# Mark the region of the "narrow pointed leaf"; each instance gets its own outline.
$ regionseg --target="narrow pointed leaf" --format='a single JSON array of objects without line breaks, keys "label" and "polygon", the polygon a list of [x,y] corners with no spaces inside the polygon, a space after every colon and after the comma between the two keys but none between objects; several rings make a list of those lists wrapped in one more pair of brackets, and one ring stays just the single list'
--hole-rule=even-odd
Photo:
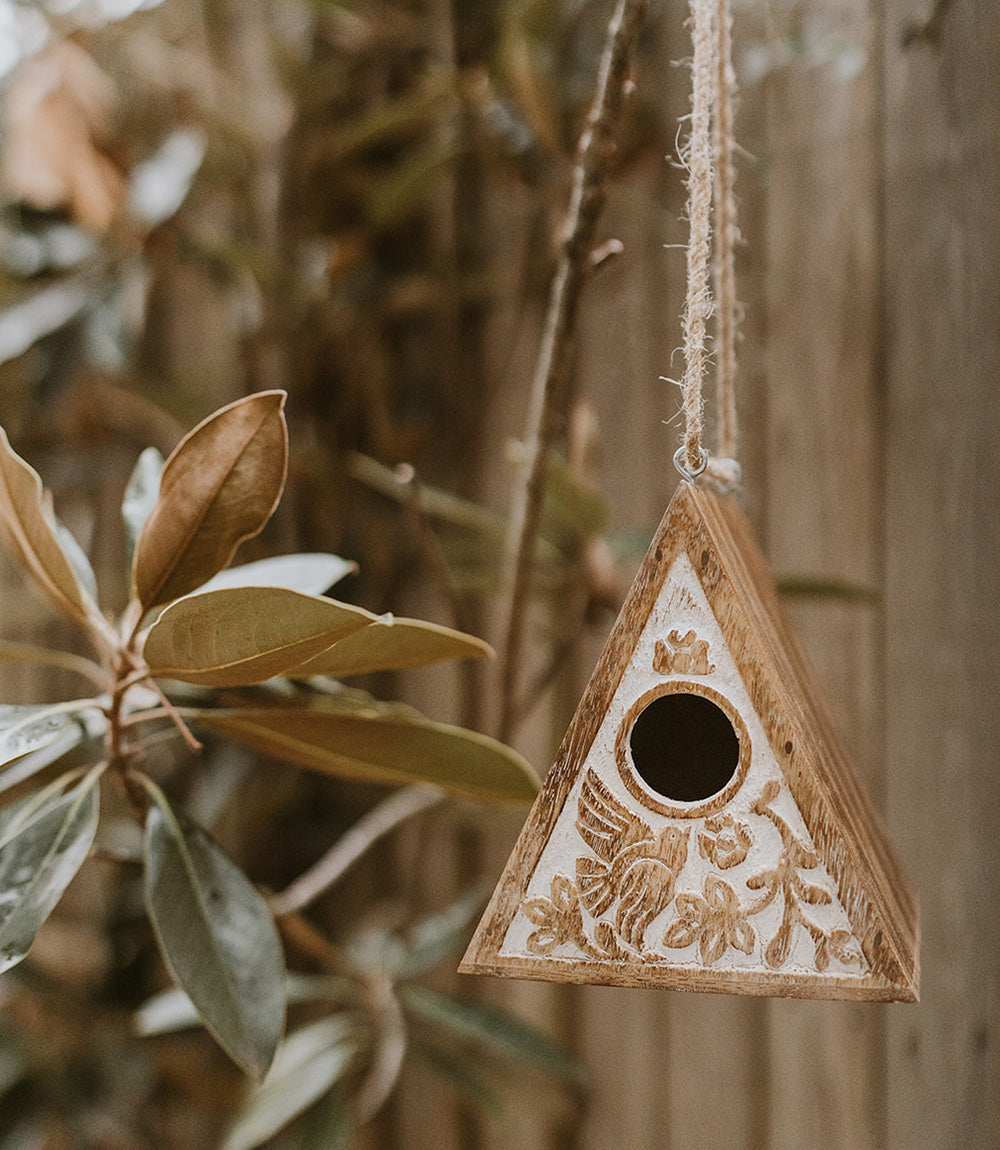
[{"label": "narrow pointed leaf", "polygon": [[133,585],[139,601],[146,610],[191,592],[228,565],[240,543],[260,532],[273,512],[284,485],[287,460],[287,431],[283,414],[284,392],[272,391],[255,394],[224,407],[197,426],[181,442],[164,465],[157,501],[146,521],[136,545],[133,567]]},{"label": "narrow pointed leaf", "polygon": [[362,609],[333,600],[276,587],[243,587],[204,592],[186,597],[166,608],[150,629],[142,651],[152,674],[200,685],[218,687],[249,685],[283,674],[348,635],[373,623],[377,617]]},{"label": "narrow pointed leaf", "polygon": [[425,782],[480,801],[529,802],[539,790],[537,777],[529,765],[513,750],[486,736],[457,727],[431,722],[408,708],[341,708],[333,699],[308,707],[279,707],[197,712],[197,722],[252,748],[319,772],[382,784]]},{"label": "narrow pointed leaf", "polygon": [[289,1036],[279,1050],[268,1078],[251,1096],[230,1131],[222,1150],[252,1150],[270,1138],[330,1090],[347,1070],[356,1050],[351,1021],[340,1015],[305,1026]]},{"label": "narrow pointed leaf", "polygon": [[0,973],[19,962],[25,957],[36,935],[87,856],[96,832],[98,820],[98,791],[96,785],[100,772],[95,769],[69,794],[53,798],[36,809],[24,808],[21,818],[15,818],[6,824],[6,832],[0,842]]},{"label": "narrow pointed leaf", "polygon": [[126,487],[121,510],[126,531],[128,554],[131,562],[138,538],[157,501],[165,461],[156,447],[148,447],[139,456]]},{"label": "narrow pointed leaf", "polygon": [[198,589],[200,593],[221,589],[252,586],[278,587],[311,595],[321,595],[347,575],[357,570],[357,565],[336,555],[320,553],[293,553],[264,559],[230,568],[220,572]]},{"label": "narrow pointed leaf", "polygon": [[0,531],[16,560],[29,573],[55,606],[66,615],[85,627],[91,621],[93,608],[59,540],[57,525],[44,508],[42,483],[38,475],[11,447],[4,431],[0,427]]},{"label": "narrow pointed leaf", "polygon": [[583,1077],[581,1068],[566,1053],[541,1031],[506,1011],[478,1001],[445,995],[422,986],[410,985],[401,989],[401,996],[405,1007],[414,1015],[459,1039],[467,1041],[501,1058],[521,1062],[570,1082],[579,1083]]},{"label": "narrow pointed leaf", "polygon": [[291,678],[304,678],[316,675],[323,675],[337,678],[383,670],[402,670],[427,666],[453,659],[493,657],[494,651],[485,641],[459,631],[421,620],[391,617],[386,620],[380,619],[371,626],[348,637],[287,675]]},{"label": "narrow pointed leaf", "polygon": [[284,1023],[284,972],[280,940],[266,903],[244,875],[207,834],[181,810],[172,806],[155,784],[143,780],[152,801],[147,815],[145,842],[145,888],[147,908],[163,955],[175,979],[190,997],[207,1028],[238,1065],[255,1078],[261,1079],[272,1062]]},{"label": "narrow pointed leaf", "polygon": [[[0,809],[12,791],[25,789],[23,785],[66,757],[82,745],[87,736],[86,728],[79,722],[70,725],[53,741],[6,764],[0,774]],[[100,751],[89,756],[88,766],[97,761],[101,756]]]},{"label": "narrow pointed leaf", "polygon": [[63,704],[51,706],[0,706],[0,768],[31,752],[42,749],[60,738],[74,723],[74,713]]}]

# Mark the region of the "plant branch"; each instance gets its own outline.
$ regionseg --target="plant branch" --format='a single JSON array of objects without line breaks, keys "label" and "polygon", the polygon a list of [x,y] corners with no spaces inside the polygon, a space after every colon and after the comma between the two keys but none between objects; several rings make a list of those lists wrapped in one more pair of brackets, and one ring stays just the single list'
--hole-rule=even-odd
[{"label": "plant branch", "polygon": [[442,801],[445,794],[435,788],[427,786],[412,786],[393,793],[361,818],[310,868],[301,875],[282,892],[270,898],[270,906],[274,915],[280,917],[299,911],[313,902],[329,889],[373,844],[406,820]]},{"label": "plant branch", "polygon": [[627,94],[629,71],[646,6],[645,0],[619,0],[609,26],[599,71],[596,96],[578,144],[571,196],[530,396],[526,459],[512,509],[505,561],[507,597],[501,666],[501,715],[499,737],[507,741],[517,721],[518,673],[522,652],[534,552],[541,516],[548,455],[560,428],[566,395],[579,300],[584,283],[593,271],[596,227],[606,198],[605,186],[613,156],[616,133]]}]

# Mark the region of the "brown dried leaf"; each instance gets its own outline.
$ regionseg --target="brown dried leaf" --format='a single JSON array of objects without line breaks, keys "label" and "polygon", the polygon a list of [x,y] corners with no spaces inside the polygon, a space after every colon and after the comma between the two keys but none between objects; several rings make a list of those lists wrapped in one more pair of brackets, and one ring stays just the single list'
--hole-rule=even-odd
[{"label": "brown dried leaf", "polygon": [[361,608],[283,588],[250,586],[210,591],[182,598],[164,610],[147,635],[142,653],[153,675],[211,687],[248,686],[285,673],[346,636],[370,625],[376,617]]},{"label": "brown dried leaf", "polygon": [[428,622],[412,619],[388,617],[379,619],[369,627],[356,632],[300,667],[288,672],[288,677],[296,679],[319,675],[338,678],[381,670],[401,670],[427,666],[451,659],[492,657],[494,651],[485,641],[459,631]]},{"label": "brown dried leaf", "polygon": [[83,48],[69,40],[56,41],[16,70],[4,102],[4,118],[7,137],[3,155],[3,181],[12,196],[42,210],[66,208],[79,223],[92,231],[103,232],[109,227],[122,202],[125,189],[121,174],[102,149],[112,123],[116,93],[112,82]]},{"label": "brown dried leaf", "polygon": [[272,707],[198,712],[197,722],[256,750],[318,772],[380,784],[430,783],[479,801],[523,802],[532,800],[538,789],[537,775],[516,752],[486,736],[457,727],[431,722],[410,709],[371,707],[347,710],[331,700],[309,707]]},{"label": "brown dried leaf", "polygon": [[187,434],[165,463],[158,499],[137,542],[133,570],[135,596],[146,610],[191,592],[228,565],[240,543],[260,532],[277,506],[285,481],[287,458],[287,432],[283,412],[285,392],[269,391],[252,395],[220,409]]},{"label": "brown dried leaf", "polygon": [[94,622],[96,610],[77,578],[71,563],[59,542],[55,522],[47,512],[41,478],[11,447],[4,431],[0,427],[0,530],[17,561],[29,573],[58,609],[84,627]]}]

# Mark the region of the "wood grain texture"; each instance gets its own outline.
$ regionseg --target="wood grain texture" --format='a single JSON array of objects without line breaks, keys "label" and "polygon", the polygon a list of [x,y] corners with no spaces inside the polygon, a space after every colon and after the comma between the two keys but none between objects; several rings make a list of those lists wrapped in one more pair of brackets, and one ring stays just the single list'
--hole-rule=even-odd
[{"label": "wood grain texture", "polygon": [[917,1145],[950,1148],[1000,1146],[1000,917],[996,914],[1000,845],[997,833],[1000,661],[997,573],[1000,566],[998,451],[1000,412],[996,382],[1000,353],[1000,93],[995,66],[1000,56],[1000,10],[996,5],[940,4],[941,20],[919,39],[907,35],[931,9],[893,0],[885,6],[884,51],[886,90],[885,258],[888,293],[886,492],[887,570],[887,807],[925,905],[925,1002],[916,1018],[889,1017],[888,1145],[894,1150]]},{"label": "wood grain texture", "polygon": [[[915,900],[874,810],[831,724],[807,662],[782,616],[771,581],[746,524],[732,500],[682,482],[668,508],[511,859],[460,969],[560,981],[669,986],[711,991],[798,996],[914,1000],[919,992],[918,918]],[[689,828],[667,825],[659,838],[616,799],[597,776],[602,760],[591,757],[596,737],[625,674],[631,691],[639,662],[638,646],[674,562],[685,555],[702,588],[756,716],[818,854],[832,880],[870,971],[866,977],[847,979],[828,972],[817,948],[814,975],[782,970],[790,931],[790,895],[786,896],[785,950],[776,938],[768,947],[768,970],[712,969],[703,942],[701,969],[648,961],[643,954],[642,931],[674,897],[672,877],[685,865]],[[576,827],[599,856],[598,861],[577,860],[577,894],[564,877],[553,878],[552,901],[528,897],[528,887],[582,770],[586,770]],[[778,868],[797,858],[809,868],[810,848],[796,845],[792,829],[770,808],[782,785],[772,777],[750,810],[775,821],[785,845]],[[577,897],[596,919],[619,899],[614,940],[609,922],[596,924],[596,948],[566,916],[578,916]],[[542,928],[528,939],[529,954],[504,950],[509,930],[521,910]],[[728,945],[750,952],[745,918],[719,927],[722,953]],[[704,895],[721,913],[736,894],[721,878],[708,877]],[[553,942],[572,941],[577,953],[570,959],[550,956]],[[659,813],[677,814],[651,799],[645,804]],[[664,945],[682,945],[671,926]],[[758,890],[766,881],[758,876],[746,883]],[[710,813],[691,803],[690,816]],[[629,867],[613,889],[622,861]],[[670,617],[658,625],[669,635]]]}]

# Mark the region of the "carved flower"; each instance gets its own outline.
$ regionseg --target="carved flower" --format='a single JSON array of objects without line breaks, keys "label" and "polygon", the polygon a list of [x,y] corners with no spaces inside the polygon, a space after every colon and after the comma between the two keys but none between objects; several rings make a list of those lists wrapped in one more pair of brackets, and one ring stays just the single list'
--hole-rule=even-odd
[{"label": "carved flower", "polygon": [[749,828],[744,822],[735,820],[730,813],[721,813],[713,816],[706,821],[704,829],[698,833],[698,844],[700,855],[724,871],[743,862],[753,842],[753,838]]},{"label": "carved flower", "polygon": [[589,949],[584,929],[578,893],[572,881],[564,876],[557,875],[552,878],[550,898],[538,897],[525,900],[521,909],[531,922],[538,927],[527,939],[527,948],[534,954],[547,955],[562,943],[571,942],[585,950]]},{"label": "carved flower", "polygon": [[735,892],[730,885],[715,875],[709,875],[705,882],[704,895],[688,892],[677,894],[675,903],[680,917],[668,927],[663,940],[666,947],[681,949],[698,940],[703,965],[708,966],[720,959],[730,946],[746,954],[751,954],[756,938],[754,929],[750,924]]}]

